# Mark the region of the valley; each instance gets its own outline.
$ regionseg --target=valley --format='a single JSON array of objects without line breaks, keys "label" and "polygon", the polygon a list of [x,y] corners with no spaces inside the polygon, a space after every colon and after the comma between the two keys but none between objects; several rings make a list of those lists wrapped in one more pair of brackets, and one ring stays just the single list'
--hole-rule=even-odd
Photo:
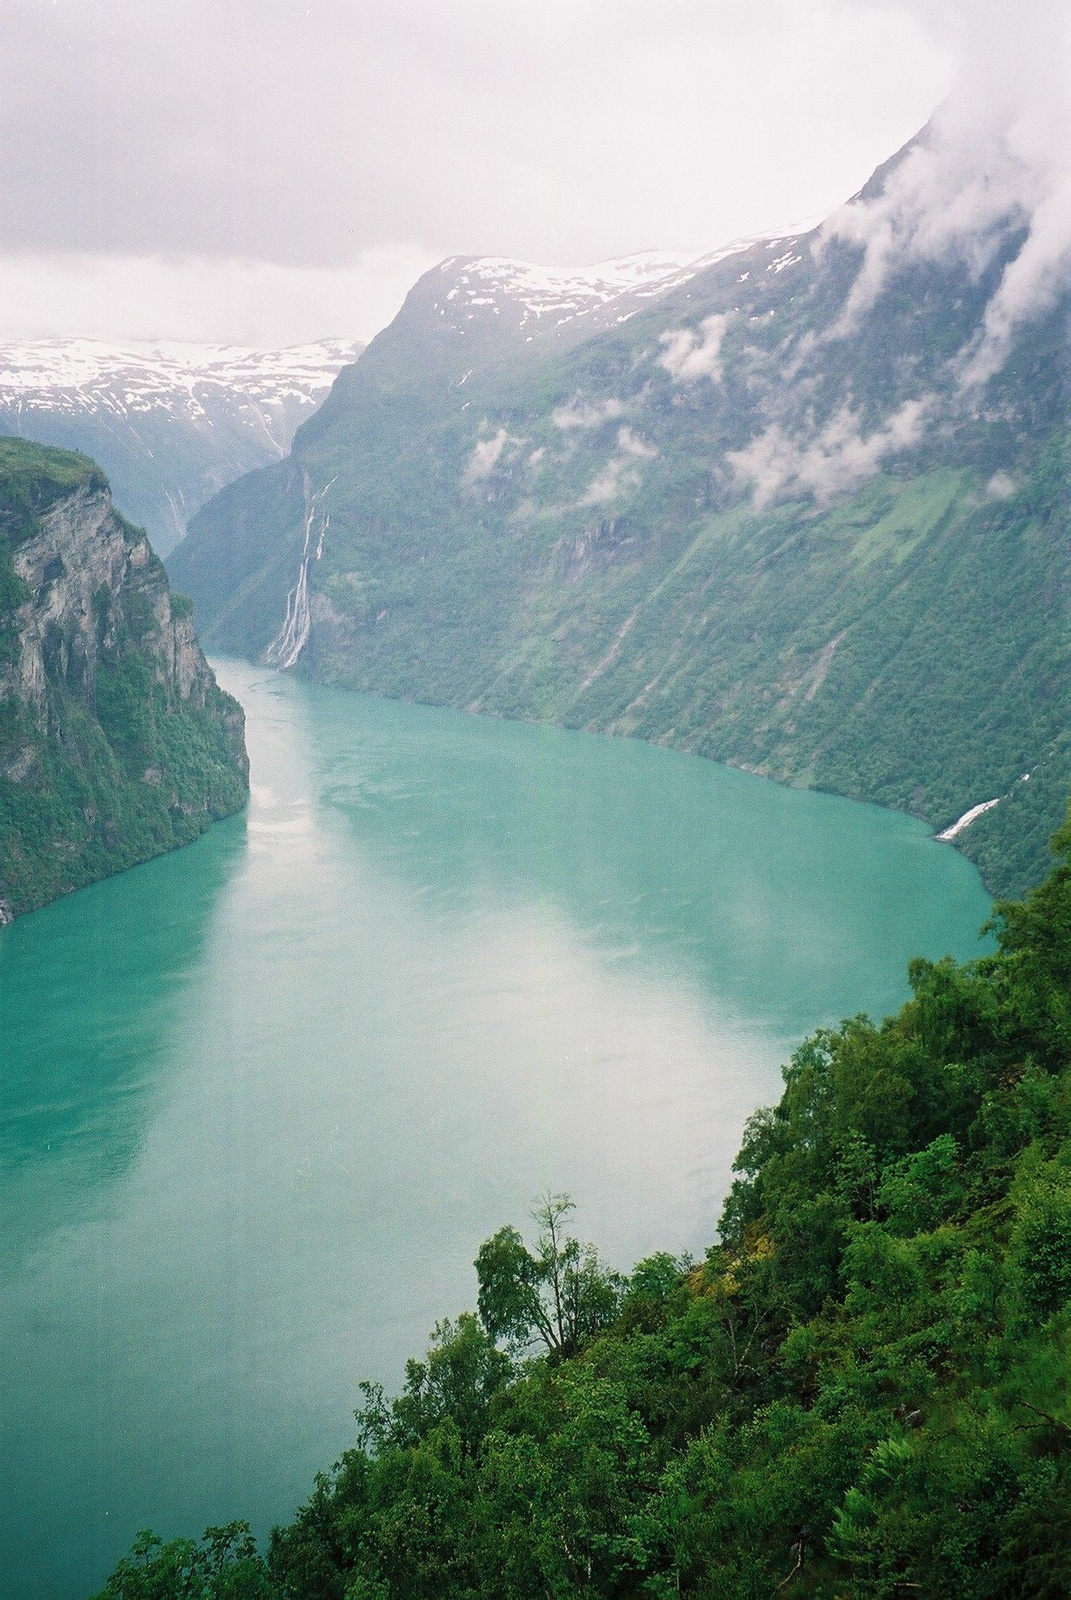
[{"label": "valley", "polygon": [[996,5],[771,7],[433,6],[199,6],[197,16],[97,2],[8,19],[0,44],[10,160],[0,414],[0,1355],[4,1376],[0,1591],[20,1600],[845,1600],[1052,1600],[1071,1592],[1071,415],[1067,19],[1052,0],[1025,0],[1011,25]]},{"label": "valley", "polygon": [[[655,260],[638,286],[621,264],[556,276],[495,259],[453,258],[428,273],[296,438],[291,456],[230,486],[202,510],[168,564],[212,647],[269,660],[299,584],[309,624],[290,666],[322,682],[502,716],[639,736],[785,781],[891,805],[944,830],[981,802],[1000,801],[956,836],[997,893],[1019,893],[1043,875],[1071,776],[1065,294],[1011,331],[1007,349],[987,355],[987,318],[1023,239],[1012,214],[991,231],[982,268],[967,259],[905,260],[861,300],[867,252],[855,241],[925,149],[926,133],[880,170],[848,207],[808,234],[745,241],[683,267]],[[310,495],[331,525],[310,562],[303,543]]]},{"label": "valley", "polygon": [[0,1337],[8,1379],[5,1446],[21,1465],[3,1500],[3,1546],[21,1574],[20,1600],[85,1600],[143,1525],[168,1536],[245,1514],[265,1529],[287,1516],[350,1437],[361,1377],[392,1384],[437,1317],[473,1304],[472,1256],[480,1239],[547,1187],[572,1189],[588,1231],[621,1267],[668,1245],[701,1253],[711,1237],[745,1117],[776,1092],[779,1066],[807,1029],[866,1007],[880,1017],[903,1000],[908,956],[975,955],[989,903],[973,868],[914,821],[887,810],[793,790],[650,745],[411,706],[303,684],[274,671],[219,660],[218,681],[244,705],[251,766],[251,807],[190,846],[61,900],[0,931],[0,1030],[5,1041],[3,1182],[4,1293]]},{"label": "valley", "polygon": [[188,521],[217,490],[250,470],[284,456],[299,425],[315,411],[342,366],[356,359],[363,346],[357,341],[329,340],[306,346],[267,351],[231,346],[141,342],[115,345],[89,339],[0,342],[0,432],[87,454],[97,461],[110,480],[123,511],[148,531],[158,555],[164,556],[184,536]]}]

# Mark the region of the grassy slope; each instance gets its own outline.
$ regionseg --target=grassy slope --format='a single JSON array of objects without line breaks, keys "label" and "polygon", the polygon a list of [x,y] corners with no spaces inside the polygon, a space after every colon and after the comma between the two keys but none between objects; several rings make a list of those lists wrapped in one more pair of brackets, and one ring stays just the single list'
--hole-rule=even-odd
[{"label": "grassy slope", "polygon": [[1059,821],[1071,772],[1061,735],[1071,721],[1071,688],[1067,660],[1067,512],[1041,494],[1044,466],[1009,501],[986,500],[977,474],[937,468],[905,481],[885,477],[835,509],[816,515],[796,506],[759,518],[740,508],[679,519],[649,536],[639,509],[626,529],[583,540],[535,521],[505,539],[497,520],[472,518],[463,537],[375,522],[338,537],[316,581],[352,631],[312,660],[319,675],[351,687],[651,738],[802,785],[823,787],[916,812],[943,828],[971,805],[1009,792],[1026,771],[1044,773],[963,840],[998,892],[1019,893],[1044,872],[1045,842]]}]

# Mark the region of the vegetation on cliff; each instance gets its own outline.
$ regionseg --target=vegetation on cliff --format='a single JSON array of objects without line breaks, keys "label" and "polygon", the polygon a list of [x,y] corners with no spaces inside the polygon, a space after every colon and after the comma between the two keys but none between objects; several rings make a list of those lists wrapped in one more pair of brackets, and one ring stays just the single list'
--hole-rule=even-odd
[{"label": "vegetation on cliff", "polygon": [[512,1600],[693,1595],[741,1600],[784,1594],[847,1600],[894,1600],[912,1592],[952,1600],[1058,1600],[1071,1588],[1071,820],[1054,840],[1058,861],[1041,887],[996,911],[997,952],[971,964],[914,962],[911,1001],[881,1025],[857,1016],[806,1041],[786,1069],[783,1099],[750,1119],[716,1243],[699,1263],[657,1255],[621,1279],[563,1231],[569,1204],[553,1195],[542,1204],[534,1247],[506,1227],[480,1248],[478,1312],[438,1325],[427,1357],[410,1363],[398,1398],[367,1386],[355,1443],[261,1557],[242,1523],[165,1545],[145,1533],[102,1591],[103,1600]]},{"label": "vegetation on cliff", "polygon": [[188,604],[170,596],[164,570],[141,531],[130,526],[111,506],[106,480],[88,458],[15,440],[0,440],[0,920],[179,845],[244,804],[247,783],[241,709],[219,689],[195,640]]},{"label": "vegetation on cliff", "polygon": [[845,316],[860,262],[852,250],[815,236],[737,251],[606,328],[552,316],[526,320],[516,296],[464,262],[431,271],[296,438],[292,457],[235,484],[200,512],[170,566],[216,645],[257,657],[277,634],[306,554],[312,625],[300,667],[333,684],[476,711],[646,737],[805,787],[823,788],[907,810],[942,830],[982,801],[1001,802],[957,839],[998,895],[1020,894],[1045,875],[1047,839],[1060,822],[1071,762],[1063,736],[1071,720],[1067,650],[1069,582],[1066,304],[1024,332],[1012,357],[979,394],[964,393],[960,359],[981,334],[987,301],[1018,244],[1014,228],[984,271],[906,263],[857,325]]}]

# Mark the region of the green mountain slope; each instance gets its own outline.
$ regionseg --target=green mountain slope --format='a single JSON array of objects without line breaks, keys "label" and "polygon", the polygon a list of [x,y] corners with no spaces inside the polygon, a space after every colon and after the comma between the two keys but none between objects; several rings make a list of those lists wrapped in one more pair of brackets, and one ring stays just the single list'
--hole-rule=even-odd
[{"label": "green mountain slope", "polygon": [[1057,1600],[1071,1588],[1071,822],[1050,877],[1024,901],[998,909],[999,953],[969,965],[913,963],[913,999],[880,1026],[858,1016],[805,1042],[786,1069],[781,1103],[750,1118],[717,1243],[700,1264],[655,1255],[623,1279],[565,1233],[568,1206],[548,1196],[534,1249],[508,1226],[483,1245],[476,1259],[480,1312],[438,1325],[426,1359],[408,1363],[404,1391],[393,1401],[366,1385],[356,1441],[260,1558],[243,1523],[165,1545],[144,1534],[99,1600],[167,1600],[181,1592],[216,1600],[625,1600],[686,1595],[709,1600],[766,1600],[780,1592],[830,1600],[893,1600],[911,1592],[948,1600]]},{"label": "green mountain slope", "polygon": [[[1044,841],[1058,823],[1071,769],[1062,736],[1069,727],[1066,299],[1028,322],[984,385],[965,382],[965,364],[985,340],[986,311],[1023,236],[1012,218],[981,262],[905,263],[860,316],[851,312],[861,250],[828,232],[751,243],[636,287],[579,301],[511,262],[451,260],[419,281],[396,320],[340,378],[320,413],[299,431],[290,460],[235,484],[202,512],[170,562],[209,640],[339,684],[490,712],[653,738],[774,776],[908,808],[944,829],[976,804],[1002,802],[959,837],[998,891],[1019,891],[1044,871]],[[886,171],[856,201],[880,194]]]},{"label": "green mountain slope", "polygon": [[113,509],[106,480],[88,457],[5,438],[0,441],[0,921],[194,838],[216,819],[239,809],[246,799],[247,773],[241,708],[219,689],[194,636],[188,603],[170,594],[162,565],[144,537]]}]

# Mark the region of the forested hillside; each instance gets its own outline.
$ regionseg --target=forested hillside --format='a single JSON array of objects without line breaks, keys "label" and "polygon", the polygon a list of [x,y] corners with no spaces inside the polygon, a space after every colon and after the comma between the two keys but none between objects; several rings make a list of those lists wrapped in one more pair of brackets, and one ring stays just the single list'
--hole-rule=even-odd
[{"label": "forested hillside", "polygon": [[248,791],[242,708],[219,689],[194,635],[188,600],[170,593],[165,572],[142,530],[133,527],[113,508],[106,478],[88,457],[6,438],[0,441],[0,921],[188,841],[243,805]]},{"label": "forested hillside", "polygon": [[1024,242],[1017,212],[935,260],[908,249],[875,267],[867,239],[925,135],[824,227],[806,235],[747,242],[632,285],[587,288],[499,260],[450,260],[418,282],[396,320],[339,379],[320,413],[299,431],[290,459],[233,485],[202,511],[170,563],[209,640],[223,648],[306,670],[331,683],[507,716],[643,736],[772,776],[901,807],[944,829],[977,805],[1000,802],[958,837],[997,892],[1020,893],[1045,872],[1045,848],[1071,786],[1069,615],[1067,295],[1057,293],[997,339],[1002,286]]},{"label": "forested hillside", "polygon": [[716,1243],[699,1263],[656,1255],[620,1278],[567,1234],[568,1201],[551,1195],[541,1204],[534,1248],[505,1226],[477,1254],[478,1312],[438,1325],[426,1358],[410,1362],[397,1399],[366,1387],[355,1443],[260,1557],[243,1523],[165,1545],[146,1533],[103,1590],[102,1600],[452,1600],[564,1600],[689,1595],[720,1600],[763,1600],[780,1593],[829,1600],[895,1600],[912,1592],[948,1600],[1060,1600],[1071,1586],[1071,820],[1056,839],[1057,865],[1024,901],[998,907],[998,953],[971,964],[914,962],[911,1001],[880,1025],[858,1016],[805,1042],[786,1069],[783,1098],[750,1119]]}]

